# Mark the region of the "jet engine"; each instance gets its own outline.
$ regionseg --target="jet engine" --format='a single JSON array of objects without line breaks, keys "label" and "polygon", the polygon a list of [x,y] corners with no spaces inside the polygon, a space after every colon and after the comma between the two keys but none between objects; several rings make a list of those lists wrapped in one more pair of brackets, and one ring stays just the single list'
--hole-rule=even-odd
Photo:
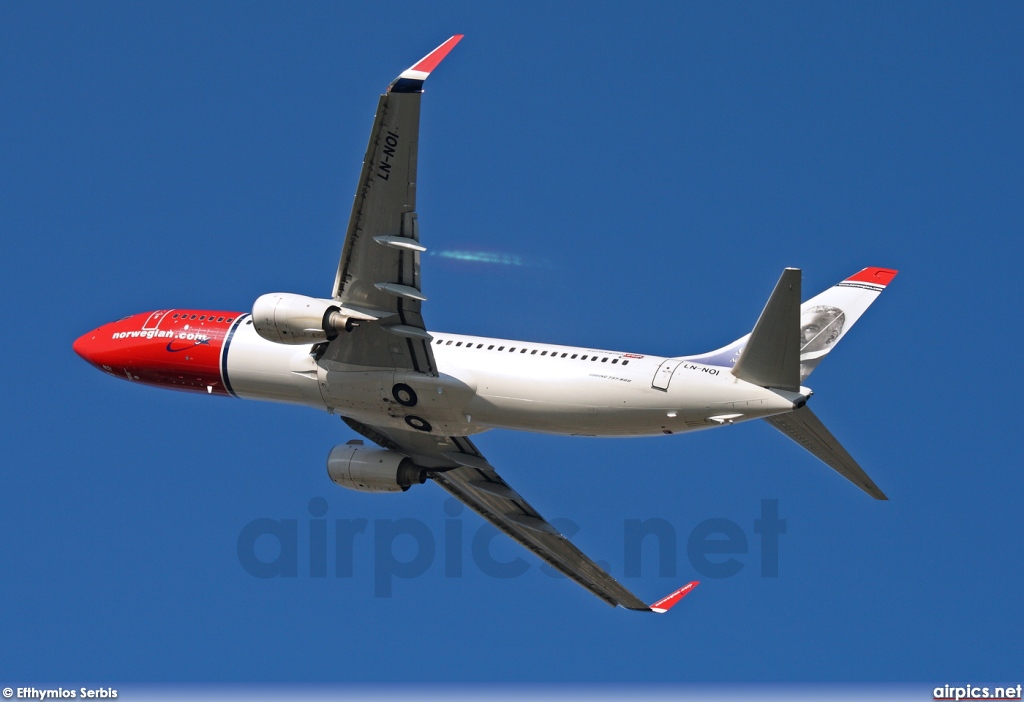
[{"label": "jet engine", "polygon": [[254,303],[252,315],[254,328],[261,337],[272,342],[287,344],[300,344],[315,343],[334,339],[342,331],[350,331],[359,321],[343,313],[337,301],[332,299],[320,299],[289,293],[271,293],[260,296]]},{"label": "jet engine", "polygon": [[426,479],[426,470],[414,464],[411,458],[392,450],[364,447],[361,442],[355,443],[351,442],[333,447],[328,457],[327,464],[328,473],[332,481],[345,488],[365,492],[396,492],[408,490],[411,485],[424,483]]}]

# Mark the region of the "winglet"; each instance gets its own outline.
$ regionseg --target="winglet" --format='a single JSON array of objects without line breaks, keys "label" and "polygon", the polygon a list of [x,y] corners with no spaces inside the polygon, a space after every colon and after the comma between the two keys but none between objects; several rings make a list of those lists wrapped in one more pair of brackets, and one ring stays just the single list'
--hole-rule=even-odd
[{"label": "winglet", "polygon": [[699,581],[692,581],[664,598],[649,606],[650,611],[661,614],[665,613],[681,600],[687,594],[699,584]]},{"label": "winglet", "polygon": [[388,89],[389,93],[405,93],[422,92],[423,82],[463,37],[465,35],[457,34],[450,38],[414,65],[405,71],[391,83]]}]

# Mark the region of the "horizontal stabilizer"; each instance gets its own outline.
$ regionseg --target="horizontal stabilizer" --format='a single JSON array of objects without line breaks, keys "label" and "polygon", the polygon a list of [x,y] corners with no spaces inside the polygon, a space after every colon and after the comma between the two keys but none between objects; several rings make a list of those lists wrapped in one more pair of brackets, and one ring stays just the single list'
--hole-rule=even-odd
[{"label": "horizontal stabilizer", "polygon": [[798,391],[800,387],[800,337],[801,271],[795,268],[786,268],[783,273],[747,341],[732,371],[736,377],[756,385]]},{"label": "horizontal stabilizer", "polygon": [[807,406],[794,411],[765,418],[767,422],[800,445],[874,498],[880,500],[888,499],[872,480]]}]

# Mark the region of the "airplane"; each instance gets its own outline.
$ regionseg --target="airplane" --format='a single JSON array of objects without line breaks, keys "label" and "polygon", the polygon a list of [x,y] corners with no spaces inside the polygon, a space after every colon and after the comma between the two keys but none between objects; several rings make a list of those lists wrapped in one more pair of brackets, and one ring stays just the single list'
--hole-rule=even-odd
[{"label": "airplane", "polygon": [[362,438],[333,447],[326,462],[329,478],[342,487],[372,493],[403,492],[430,479],[524,547],[605,602],[631,610],[665,613],[696,587],[695,580],[649,606],[623,586],[564,537],[501,476],[468,437],[497,428],[576,436],[624,437],[680,434],[763,419],[877,500],[888,499],[808,407],[812,391],[802,384],[898,273],[894,270],[872,266],[801,304],[801,270],[785,268],[751,333],[713,352],[673,357],[428,331],[422,315],[421,239],[416,212],[416,179],[420,105],[424,82],[463,36],[455,35],[399,75],[380,96],[330,299],[278,292],[259,296],[250,312],[192,309],[165,309],[130,315],[81,335],[72,345],[75,352],[102,372],[136,383],[170,389],[303,405],[336,414]]}]

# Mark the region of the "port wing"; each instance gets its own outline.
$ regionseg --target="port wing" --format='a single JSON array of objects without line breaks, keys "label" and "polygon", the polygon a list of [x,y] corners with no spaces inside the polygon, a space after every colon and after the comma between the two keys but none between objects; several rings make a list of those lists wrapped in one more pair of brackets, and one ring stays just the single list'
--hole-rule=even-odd
[{"label": "port wing", "polygon": [[431,470],[428,475],[449,493],[539,558],[610,605],[637,611],[666,612],[698,584],[695,580],[649,606],[642,601],[576,547],[552,525],[500,476],[467,437],[442,437],[380,427],[371,427],[346,419],[347,423],[355,430],[384,447],[405,453],[421,464],[450,466]]}]

